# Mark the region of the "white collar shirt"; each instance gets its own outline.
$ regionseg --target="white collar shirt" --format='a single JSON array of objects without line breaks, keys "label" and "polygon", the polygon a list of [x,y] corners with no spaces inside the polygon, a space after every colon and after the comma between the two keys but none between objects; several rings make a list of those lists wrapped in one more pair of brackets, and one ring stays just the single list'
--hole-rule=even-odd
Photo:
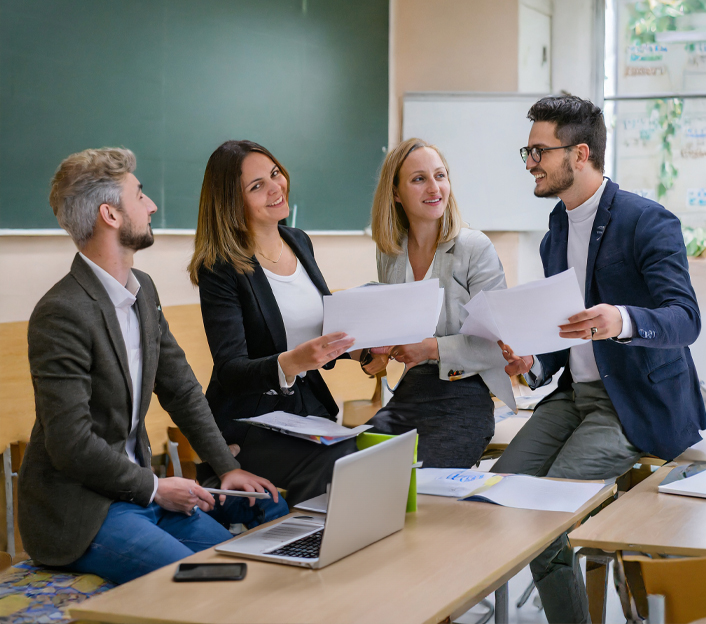
[{"label": "white collar shirt", "polygon": [[133,392],[131,425],[125,448],[128,457],[133,463],[140,464],[135,454],[139,424],[139,412],[141,400],[142,382],[142,358],[141,339],[139,318],[137,313],[136,296],[141,286],[131,270],[128,276],[127,284],[123,286],[111,275],[84,255],[80,254],[83,259],[90,267],[105,289],[115,308],[117,318],[125,344]]}]

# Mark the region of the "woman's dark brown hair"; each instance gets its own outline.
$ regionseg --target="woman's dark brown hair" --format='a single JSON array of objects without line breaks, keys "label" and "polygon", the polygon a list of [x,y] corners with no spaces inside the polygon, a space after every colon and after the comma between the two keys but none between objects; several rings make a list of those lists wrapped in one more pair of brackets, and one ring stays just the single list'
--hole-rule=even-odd
[{"label": "woman's dark brown hair", "polygon": [[287,181],[287,194],[288,196],[290,178],[288,172],[267,149],[256,143],[246,140],[225,142],[214,151],[207,163],[201,192],[194,253],[188,268],[191,281],[194,285],[198,285],[198,273],[201,267],[211,269],[217,260],[228,262],[240,273],[248,273],[253,271],[252,257],[254,253],[253,239],[247,224],[241,179],[243,162],[249,153],[260,153],[268,157],[279,169]]}]

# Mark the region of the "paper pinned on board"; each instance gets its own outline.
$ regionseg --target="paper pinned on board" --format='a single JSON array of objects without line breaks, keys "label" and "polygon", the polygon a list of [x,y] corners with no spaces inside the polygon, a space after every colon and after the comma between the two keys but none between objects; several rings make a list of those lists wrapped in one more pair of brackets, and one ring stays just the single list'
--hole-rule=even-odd
[{"label": "paper pinned on board", "polygon": [[479,293],[465,306],[468,316],[461,329],[461,333],[483,337],[494,342],[501,340],[512,348],[516,355],[530,355],[554,352],[585,343],[583,339],[567,339],[559,336],[559,325],[567,323],[569,317],[585,309],[583,299],[574,269],[570,269],[554,276],[504,290],[484,291]]},{"label": "paper pinned on board", "polygon": [[410,283],[389,285],[377,284],[340,291],[324,298],[324,311],[323,334],[342,331],[357,340],[350,350],[366,348],[417,343],[434,335],[443,302],[443,289],[439,289],[439,280],[435,278]]}]

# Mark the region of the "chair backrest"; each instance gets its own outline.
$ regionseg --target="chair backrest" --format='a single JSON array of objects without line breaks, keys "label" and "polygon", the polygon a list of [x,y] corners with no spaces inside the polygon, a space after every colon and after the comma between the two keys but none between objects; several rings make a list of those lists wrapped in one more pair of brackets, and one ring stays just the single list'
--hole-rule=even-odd
[{"label": "chair backrest", "polygon": [[706,593],[704,589],[704,579],[706,579],[706,557],[689,557],[669,559],[653,559],[642,556],[626,556],[623,557],[626,562],[634,561],[639,563],[646,592],[649,595],[665,595],[665,621],[671,624],[687,624],[701,618],[706,618]]},{"label": "chair backrest", "polygon": [[[170,444],[170,461],[167,467],[167,476],[179,476],[190,479],[196,479],[196,464],[201,461],[184,434],[176,427],[167,427],[167,436]],[[176,446],[176,456],[171,450]]]}]

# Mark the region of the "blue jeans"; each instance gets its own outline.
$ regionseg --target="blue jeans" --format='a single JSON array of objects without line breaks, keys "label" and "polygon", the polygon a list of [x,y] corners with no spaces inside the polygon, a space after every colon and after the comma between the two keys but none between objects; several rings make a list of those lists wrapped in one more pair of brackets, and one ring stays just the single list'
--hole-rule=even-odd
[{"label": "blue jeans", "polygon": [[227,497],[225,506],[218,504],[209,515],[198,509],[191,517],[179,512],[168,511],[153,503],[146,507],[126,502],[115,502],[111,504],[106,519],[86,552],[79,559],[63,568],[73,571],[94,574],[118,584],[124,583],[184,558],[194,553],[211,547],[231,538],[230,532],[220,524],[241,523],[250,528],[282,516],[288,513],[287,503],[281,498],[276,504],[271,500],[257,500],[255,506],[249,507],[247,498]]}]

